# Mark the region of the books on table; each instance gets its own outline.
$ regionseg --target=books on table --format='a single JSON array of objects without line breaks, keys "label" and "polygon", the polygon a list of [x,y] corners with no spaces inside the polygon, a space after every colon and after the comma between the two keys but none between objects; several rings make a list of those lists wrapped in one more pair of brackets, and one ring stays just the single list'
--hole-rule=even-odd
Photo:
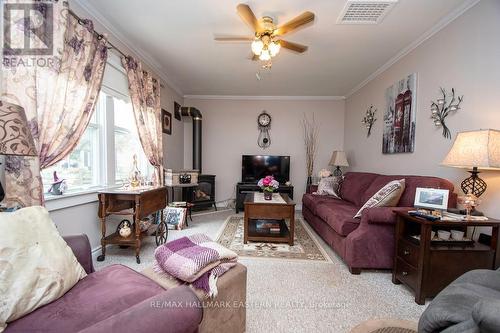
[{"label": "books on table", "polygon": [[255,228],[258,233],[264,233],[279,234],[281,231],[280,221],[278,220],[256,220],[255,223]]}]

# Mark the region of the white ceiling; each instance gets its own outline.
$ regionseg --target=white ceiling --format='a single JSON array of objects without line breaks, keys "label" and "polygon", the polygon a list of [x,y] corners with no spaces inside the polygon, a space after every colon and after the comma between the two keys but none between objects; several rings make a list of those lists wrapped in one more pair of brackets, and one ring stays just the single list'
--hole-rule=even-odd
[{"label": "white ceiling", "polygon": [[150,56],[170,82],[185,95],[248,95],[317,96],[344,96],[403,50],[472,1],[470,0],[400,0],[380,25],[340,25],[335,22],[346,1],[342,0],[254,0],[246,2],[258,17],[265,15],[272,16],[279,25],[307,10],[315,13],[316,19],[312,25],[286,36],[288,40],[308,45],[310,50],[300,55],[284,50],[275,58],[271,72],[258,81],[255,75],[258,69],[258,63],[247,60],[251,45],[243,43],[220,43],[213,40],[214,34],[252,35],[252,31],[242,22],[236,12],[237,0],[186,0],[180,1],[140,0],[77,0],[106,25],[127,39],[127,44]]}]

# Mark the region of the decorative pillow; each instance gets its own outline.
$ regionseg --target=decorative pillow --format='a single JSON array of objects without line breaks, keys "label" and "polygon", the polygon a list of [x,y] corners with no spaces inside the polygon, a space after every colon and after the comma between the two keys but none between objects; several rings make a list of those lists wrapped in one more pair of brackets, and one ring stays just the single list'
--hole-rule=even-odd
[{"label": "decorative pillow", "polygon": [[319,185],[318,183],[318,187],[317,192],[312,193],[314,194],[321,195],[332,195],[338,198],[340,198],[339,193],[340,187],[343,180],[343,176],[339,176],[337,177],[326,177],[321,179]]},{"label": "decorative pillow", "polygon": [[362,216],[363,210],[367,208],[378,207],[388,207],[397,206],[398,203],[405,189],[405,179],[402,179],[389,182],[369,199],[361,208],[353,218],[358,218]]},{"label": "decorative pillow", "polygon": [[25,315],[46,304],[56,300],[62,296],[80,280],[86,276],[84,269],[79,263],[70,248],[59,234],[46,209],[42,207],[27,207],[14,212],[0,213],[0,308],[0,333],[4,330],[7,322],[13,321]]}]

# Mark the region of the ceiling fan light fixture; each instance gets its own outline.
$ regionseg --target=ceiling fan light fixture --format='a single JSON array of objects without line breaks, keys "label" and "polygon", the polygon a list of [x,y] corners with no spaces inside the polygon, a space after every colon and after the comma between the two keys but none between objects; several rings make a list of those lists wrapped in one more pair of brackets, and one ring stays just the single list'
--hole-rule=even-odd
[{"label": "ceiling fan light fixture", "polygon": [[280,41],[274,41],[270,43],[268,47],[271,57],[273,57],[277,55],[279,53],[281,46],[279,42]]},{"label": "ceiling fan light fixture", "polygon": [[251,45],[251,49],[254,54],[258,56],[259,55],[260,55],[264,47],[264,43],[259,39],[257,39],[253,41]]},{"label": "ceiling fan light fixture", "polygon": [[270,50],[265,49],[263,50],[262,51],[260,55],[259,58],[261,61],[269,61],[271,59],[271,55],[269,51]]}]

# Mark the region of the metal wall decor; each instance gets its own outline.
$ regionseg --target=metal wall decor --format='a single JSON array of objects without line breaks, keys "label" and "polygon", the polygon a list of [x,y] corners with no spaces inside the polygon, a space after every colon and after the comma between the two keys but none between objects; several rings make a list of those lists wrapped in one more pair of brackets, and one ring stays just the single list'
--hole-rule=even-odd
[{"label": "metal wall decor", "polygon": [[451,133],[445,122],[446,118],[450,113],[454,113],[458,111],[463,100],[463,95],[456,97],[454,88],[451,89],[451,96],[449,100],[446,90],[444,88],[440,88],[442,96],[441,98],[438,98],[436,102],[432,101],[431,106],[431,119],[433,120],[436,127],[442,127],[442,136],[448,139],[451,139]]},{"label": "metal wall decor", "polygon": [[364,124],[367,130],[367,136],[368,138],[371,134],[371,130],[373,125],[377,119],[376,117],[375,119],[375,114],[377,111],[378,110],[374,108],[373,105],[371,105],[366,112],[365,116],[362,120],[362,124]]},{"label": "metal wall decor", "polygon": [[271,123],[271,116],[264,110],[258,117],[257,122],[259,131],[260,131],[258,139],[258,146],[265,149],[266,148],[270,146],[271,142],[269,131]]}]

